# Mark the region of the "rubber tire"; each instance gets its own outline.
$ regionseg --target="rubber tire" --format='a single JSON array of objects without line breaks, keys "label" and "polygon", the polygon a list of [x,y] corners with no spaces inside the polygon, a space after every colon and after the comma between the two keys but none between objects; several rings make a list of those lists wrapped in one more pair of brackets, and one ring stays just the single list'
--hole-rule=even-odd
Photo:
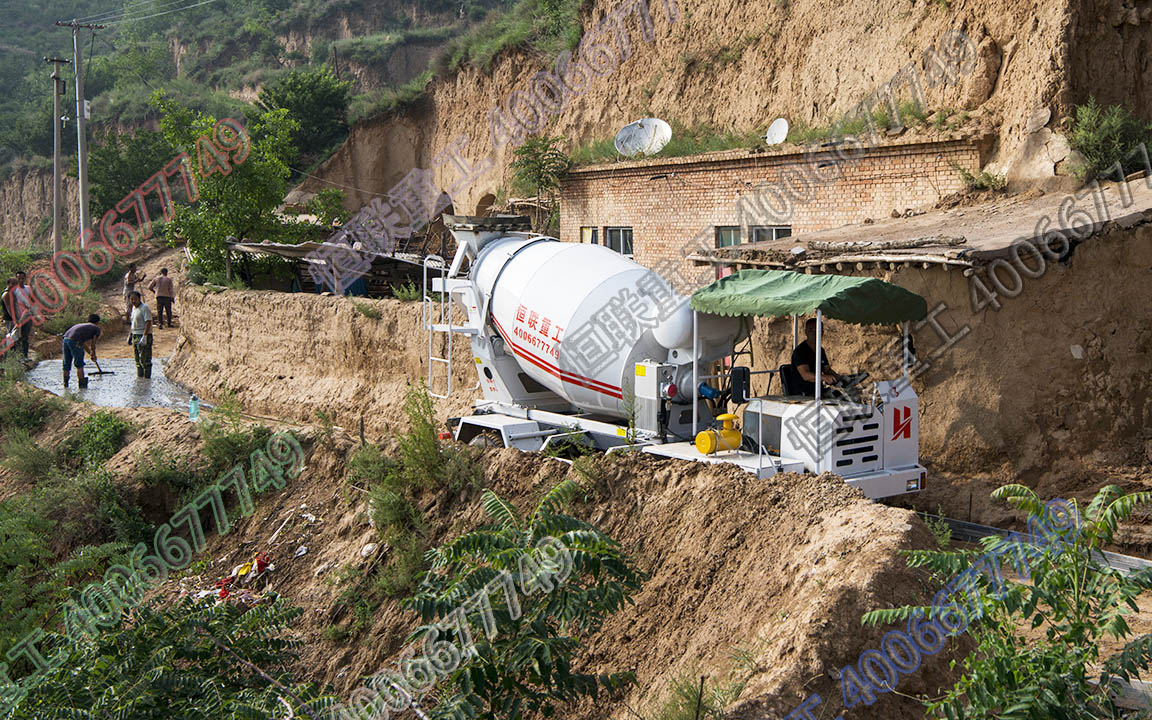
[{"label": "rubber tire", "polygon": [[482,431],[470,440],[468,446],[483,448],[500,448],[504,447],[501,437],[496,431],[490,429]]}]

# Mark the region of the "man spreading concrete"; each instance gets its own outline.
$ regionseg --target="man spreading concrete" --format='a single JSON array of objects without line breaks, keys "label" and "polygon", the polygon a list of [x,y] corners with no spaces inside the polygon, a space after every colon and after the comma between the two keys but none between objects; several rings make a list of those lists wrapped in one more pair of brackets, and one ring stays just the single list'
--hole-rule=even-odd
[{"label": "man spreading concrete", "polygon": [[87,322],[74,325],[65,332],[63,338],[63,361],[62,365],[63,385],[66,389],[69,385],[70,370],[73,365],[77,371],[78,389],[88,388],[88,380],[84,372],[84,357],[85,349],[84,344],[88,343],[92,359],[97,360],[96,347],[96,339],[101,336],[100,317],[96,314],[89,314]]},{"label": "man spreading concrete", "polygon": [[156,294],[157,309],[156,314],[160,328],[164,328],[164,315],[167,311],[168,324],[169,328],[173,327],[172,318],[172,308],[174,297],[174,287],[173,280],[168,276],[168,268],[161,268],[159,277],[154,278],[147,288]]},{"label": "man spreading concrete", "polygon": [[133,291],[129,297],[129,302],[132,309],[129,342],[134,348],[134,353],[138,377],[150,378],[152,366],[152,314],[148,306],[142,302],[142,297],[140,291]]}]

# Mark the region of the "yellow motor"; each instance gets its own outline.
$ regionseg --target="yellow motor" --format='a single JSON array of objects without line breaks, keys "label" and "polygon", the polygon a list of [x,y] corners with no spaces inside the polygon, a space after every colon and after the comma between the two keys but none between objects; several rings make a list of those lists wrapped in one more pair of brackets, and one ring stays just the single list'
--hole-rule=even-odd
[{"label": "yellow motor", "polygon": [[734,428],[733,424],[737,416],[730,413],[725,413],[717,416],[722,422],[722,429],[709,429],[698,433],[695,439],[696,449],[703,454],[713,454],[721,450],[738,450],[742,442],[742,433]]}]

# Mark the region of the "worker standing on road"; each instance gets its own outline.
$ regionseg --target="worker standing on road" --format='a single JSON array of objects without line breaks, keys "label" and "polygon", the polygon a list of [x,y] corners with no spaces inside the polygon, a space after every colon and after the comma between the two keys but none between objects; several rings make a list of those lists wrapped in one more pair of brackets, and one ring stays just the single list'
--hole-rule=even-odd
[{"label": "worker standing on road", "polygon": [[129,344],[133,345],[138,377],[150,378],[152,366],[152,314],[148,306],[142,302],[142,297],[140,291],[133,291],[129,297],[129,303],[132,308]]},{"label": "worker standing on road", "polygon": [[15,314],[13,308],[14,299],[12,293],[16,285],[16,279],[13,277],[6,280],[6,288],[0,296],[0,308],[2,308],[3,319],[5,331],[5,335],[10,334],[15,326]]},{"label": "worker standing on road", "polygon": [[[817,322],[815,318],[809,318],[805,324],[806,341],[795,346],[791,358],[791,363],[802,381],[797,394],[815,397],[816,337]],[[826,354],[821,346],[821,377],[823,382],[827,384],[833,383],[839,380],[839,374],[832,370]]]},{"label": "worker standing on road", "polygon": [[95,340],[101,336],[100,317],[96,314],[89,314],[87,322],[74,325],[63,334],[63,361],[62,365],[63,385],[66,389],[69,384],[70,369],[74,365],[77,371],[78,389],[88,388],[88,380],[84,372],[84,343],[89,343],[90,352],[93,359],[97,358]]},{"label": "worker standing on road", "polygon": [[26,284],[27,274],[23,271],[18,271],[15,276],[16,286],[10,293],[13,299],[13,311],[15,322],[19,327],[19,338],[18,342],[22,356],[26,360],[29,354],[29,342],[33,327],[32,312],[33,307],[31,290]]},{"label": "worker standing on road", "polygon": [[132,309],[130,298],[131,293],[136,291],[136,284],[143,281],[146,277],[146,273],[136,274],[136,263],[130,263],[127,271],[124,276],[123,292],[125,301],[126,313],[125,317],[128,319]]},{"label": "worker standing on road", "polygon": [[164,315],[167,311],[169,329],[173,326],[172,319],[172,308],[174,297],[173,280],[168,276],[168,268],[161,268],[160,276],[155,278],[148,286],[149,290],[155,293],[157,306],[156,315],[160,328],[164,328]]}]

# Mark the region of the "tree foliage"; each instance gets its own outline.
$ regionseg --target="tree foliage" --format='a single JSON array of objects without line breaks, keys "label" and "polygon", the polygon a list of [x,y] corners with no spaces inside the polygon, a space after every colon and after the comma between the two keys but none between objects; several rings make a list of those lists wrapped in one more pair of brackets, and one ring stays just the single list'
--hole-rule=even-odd
[{"label": "tree foliage", "polygon": [[275,238],[284,226],[274,213],[287,191],[290,172],[288,165],[297,154],[291,138],[298,126],[285,108],[261,113],[246,126],[252,143],[244,163],[232,163],[230,174],[215,173],[206,177],[196,159],[198,142],[201,137],[212,138],[216,118],[204,113],[190,110],[159,92],[152,101],[162,114],[161,128],[164,138],[176,148],[189,154],[199,187],[199,201],[193,205],[178,205],[169,227],[169,238],[186,240],[196,270],[206,275],[222,278],[224,267],[224,251],[228,236],[256,241]]},{"label": "tree foliage", "polygon": [[[179,154],[160,132],[139,129],[131,135],[122,135],[113,129],[97,136],[90,150],[89,161],[91,183],[90,192],[92,216],[98,220],[109,210]],[[157,216],[161,209],[154,194],[148,196],[150,216]]]},{"label": "tree foliage", "polygon": [[283,599],[274,595],[251,608],[183,598],[172,606],[159,609],[143,606],[112,630],[94,633],[90,639],[50,635],[43,645],[65,655],[59,667],[49,670],[9,715],[10,720],[40,720],[62,718],[134,720],[224,718],[260,720],[275,717],[323,717],[323,711],[335,703],[335,697],[323,695],[314,685],[294,683],[289,667],[301,642],[287,633],[290,624],[303,610],[287,606]]},{"label": "tree foliage", "polygon": [[[564,141],[563,137],[534,136],[514,150],[514,158],[510,166],[515,181],[520,188],[535,191],[538,202],[543,203],[546,199],[549,205],[554,205],[561,177],[567,172],[571,164],[570,159],[560,148]],[[536,211],[535,224],[539,230],[541,210],[537,206]]]},{"label": "tree foliage", "polygon": [[312,70],[290,70],[260,90],[256,106],[266,114],[278,109],[285,109],[289,118],[298,124],[298,128],[293,134],[293,140],[302,155],[317,155],[326,151],[347,135],[347,111],[351,95],[352,81],[339,81],[329,66],[324,65]]},{"label": "tree foliage", "polygon": [[[506,593],[489,593],[497,632],[493,638],[483,631],[475,636],[476,659],[463,663],[441,681],[431,717],[515,720],[524,717],[554,715],[558,706],[585,697],[596,698],[602,690],[614,690],[635,681],[629,672],[598,676],[580,672],[572,666],[580,636],[597,632],[605,618],[631,603],[643,577],[617,543],[591,525],[561,511],[582,489],[569,479],[564,480],[547,493],[528,517],[522,517],[515,506],[488,490],[482,496],[485,511],[495,521],[429,552],[432,567],[415,596],[405,604],[418,611],[426,622],[445,618],[505,571],[523,593],[518,599],[520,614],[515,618]],[[571,552],[572,572],[565,582],[531,591],[536,580],[526,558],[547,536],[557,538]],[[421,637],[434,629],[433,623],[420,628],[413,636]]]},{"label": "tree foliage", "polygon": [[[1082,512],[1075,500],[1068,504],[1077,523],[1045,524],[1046,506],[1030,489],[1021,485],[1006,485],[992,494],[1029,514],[1029,527],[1041,527],[1048,542],[1023,548],[997,536],[983,541],[985,553],[963,550],[910,552],[908,564],[929,569],[941,579],[966,570],[990,550],[997,558],[1011,558],[1019,574],[1031,583],[1005,580],[1005,587],[995,594],[988,575],[976,575],[975,595],[967,604],[979,611],[969,613],[968,630],[977,642],[977,649],[963,661],[963,674],[957,683],[940,698],[924,700],[930,714],[938,718],[980,720],[1027,720],[1117,718],[1124,716],[1109,691],[1113,679],[1135,677],[1152,663],[1152,634],[1129,641],[1121,651],[1102,658],[1100,643],[1107,638],[1124,640],[1132,634],[1125,616],[1137,609],[1135,598],[1152,586],[1152,572],[1146,569],[1128,573],[1108,567],[1099,551],[1113,539],[1118,523],[1128,517],[1137,506],[1152,501],[1152,492],[1125,494],[1118,486],[1104,486]],[[905,607],[868,613],[863,619],[869,624],[899,621],[928,609]],[[1027,637],[1025,627],[1043,632],[1039,641]]]}]

